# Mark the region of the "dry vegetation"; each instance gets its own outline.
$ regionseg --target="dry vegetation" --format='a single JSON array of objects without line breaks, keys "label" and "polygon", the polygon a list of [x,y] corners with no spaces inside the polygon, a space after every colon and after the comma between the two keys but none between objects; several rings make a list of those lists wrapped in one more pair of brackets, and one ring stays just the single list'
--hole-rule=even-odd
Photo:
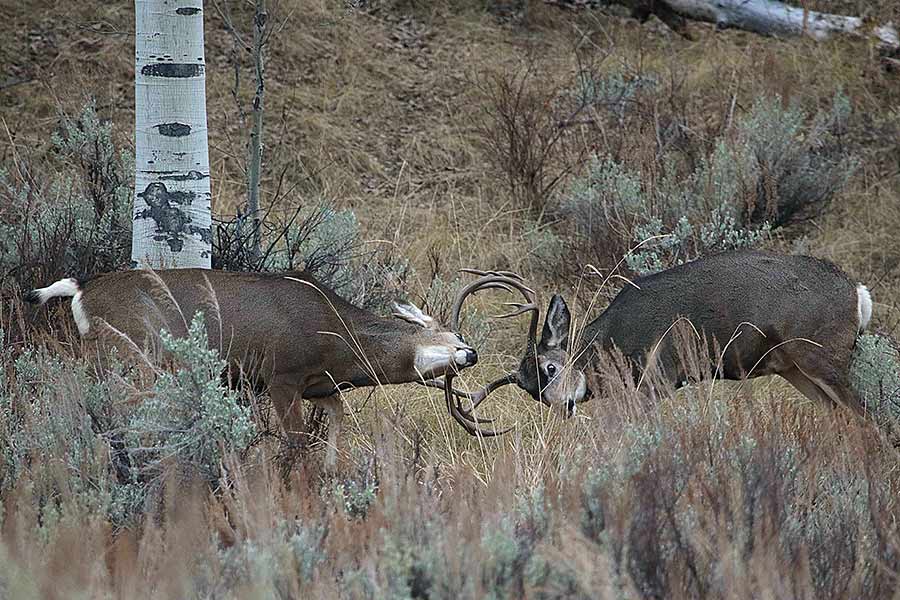
[{"label": "dry vegetation", "polygon": [[[98,382],[82,364],[66,310],[27,312],[15,299],[23,287],[117,263],[122,237],[89,232],[113,232],[123,183],[111,175],[127,167],[127,155],[79,146],[65,123],[77,122],[89,98],[111,126],[112,147],[129,150],[133,116],[132,8],[129,3],[0,2],[0,112],[0,265],[3,269],[0,366],[0,598],[60,597],[699,598],[751,597],[895,598],[900,566],[900,485],[896,452],[875,427],[807,403],[777,380],[706,384],[679,391],[633,387],[609,369],[606,394],[567,423],[507,387],[485,409],[517,430],[500,439],[472,440],[446,416],[440,395],[410,385],[346,396],[348,439],[335,477],[321,473],[321,443],[285,454],[261,397],[245,389],[229,423],[255,412],[258,434],[249,444],[216,428],[214,444],[125,464],[140,424],[162,415],[135,408],[149,398],[180,398],[162,383],[126,374]],[[737,231],[759,233],[752,243],[829,258],[873,290],[875,328],[891,335],[900,320],[900,253],[894,233],[900,224],[900,75],[865,41],[780,41],[688,23],[689,40],[661,26],[599,11],[569,12],[526,1],[518,13],[487,9],[508,2],[383,0],[357,12],[327,0],[272,1],[277,28],[269,55],[263,199],[275,220],[325,203],[354,213],[359,227],[334,278],[350,268],[346,294],[377,308],[385,295],[403,292],[440,316],[462,266],[518,270],[547,298],[558,290],[596,312],[619,286],[604,278],[648,227],[674,232],[682,215],[697,233],[727,201]],[[208,101],[214,209],[225,219],[244,203],[247,129],[234,98],[233,42],[207,0]],[[473,387],[512,367],[521,349],[521,325],[487,321],[502,298],[475,301],[465,334],[479,346],[480,364],[456,381]],[[728,198],[713,202],[722,170],[702,170],[722,147],[733,162],[758,138],[765,149],[789,127],[763,134],[749,124],[762,115],[784,116],[793,109],[799,117],[788,150],[731,178]],[[622,168],[599,172],[600,202],[614,210],[599,225],[575,206],[597,155]],[[625,277],[657,260],[666,265],[708,250],[693,233],[618,271]],[[895,3],[817,0],[809,8],[900,19]],[[183,365],[205,399],[231,397],[207,371]],[[237,96],[245,111],[251,98],[250,57],[241,57]],[[621,204],[626,197],[628,175],[639,183],[641,210]],[[236,23],[249,31],[250,11],[232,2]],[[843,100],[851,111],[815,129]],[[103,239],[102,253],[70,242]],[[799,164],[818,177],[798,185]],[[379,267],[359,276],[361,259]],[[47,206],[66,206],[60,219]]]}]

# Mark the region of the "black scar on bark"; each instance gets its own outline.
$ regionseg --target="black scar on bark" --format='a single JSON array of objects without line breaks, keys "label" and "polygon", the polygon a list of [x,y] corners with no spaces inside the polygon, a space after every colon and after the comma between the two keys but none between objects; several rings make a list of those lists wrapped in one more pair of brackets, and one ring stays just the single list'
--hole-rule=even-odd
[{"label": "black scar on bark", "polygon": [[137,195],[145,201],[149,208],[145,208],[135,216],[135,220],[150,218],[155,222],[156,226],[153,239],[157,241],[165,241],[172,252],[181,252],[184,246],[184,236],[189,235],[197,235],[204,241],[211,241],[211,233],[209,228],[200,228],[191,224],[192,219],[179,206],[190,205],[196,197],[193,192],[169,191],[163,183],[154,182],[149,184],[145,190]]},{"label": "black scar on bark", "polygon": [[161,181],[178,181],[201,180],[209,177],[209,175],[195,170],[192,170],[187,173],[179,173],[176,171],[144,171],[147,173],[157,175],[157,179]]},{"label": "black scar on bark", "polygon": [[193,7],[184,7],[176,9],[176,14],[184,16],[194,15],[199,13],[201,9]]},{"label": "black scar on bark", "polygon": [[145,76],[176,78],[187,78],[201,76],[204,72],[204,67],[202,64],[186,63],[155,63],[146,65],[141,68],[141,74]]},{"label": "black scar on bark", "polygon": [[170,123],[162,123],[153,127],[158,128],[160,134],[167,137],[183,137],[189,135],[191,131],[191,127],[187,124],[174,122]]},{"label": "black scar on bark", "polygon": [[211,227],[202,228],[191,225],[190,227],[191,231],[190,230],[191,234],[199,236],[201,240],[207,243],[211,243],[212,239],[211,232]]}]

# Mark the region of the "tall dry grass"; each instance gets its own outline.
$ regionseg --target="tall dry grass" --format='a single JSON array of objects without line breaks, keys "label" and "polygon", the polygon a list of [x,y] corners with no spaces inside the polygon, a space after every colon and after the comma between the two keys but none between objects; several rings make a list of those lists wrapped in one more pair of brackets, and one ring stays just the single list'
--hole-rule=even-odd
[{"label": "tall dry grass", "polygon": [[[28,341],[32,352],[53,351],[41,362],[23,360],[23,349],[4,347],[0,400],[2,525],[0,587],[7,597],[423,598],[743,598],[747,597],[884,598],[895,593],[900,556],[897,452],[875,426],[843,412],[804,404],[773,386],[706,382],[676,392],[660,382],[637,386],[615,363],[597,371],[603,393],[568,422],[534,405],[523,414],[520,404],[494,405],[504,421],[518,417],[518,430],[499,440],[461,442],[443,412],[404,387],[378,389],[367,417],[350,423],[352,441],[342,454],[337,474],[323,474],[319,449],[309,447],[285,479],[275,441],[264,437],[245,453],[224,456],[214,483],[173,469],[156,496],[124,520],[116,519],[116,496],[102,493],[119,485],[112,439],[82,418],[86,407],[120,410],[128,398],[112,387],[99,399],[92,378],[81,375],[83,360],[70,348],[38,336]],[[700,376],[703,364],[692,347],[681,351],[688,371]],[[431,420],[438,432],[422,433],[416,418]],[[23,440],[34,442],[28,450],[8,445]],[[423,416],[401,410],[415,402]],[[153,394],[151,386],[132,394]]]}]

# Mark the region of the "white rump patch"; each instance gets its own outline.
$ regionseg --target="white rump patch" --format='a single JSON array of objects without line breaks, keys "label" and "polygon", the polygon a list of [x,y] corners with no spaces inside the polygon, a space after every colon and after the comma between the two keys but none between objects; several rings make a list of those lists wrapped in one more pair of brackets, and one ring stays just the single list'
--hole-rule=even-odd
[{"label": "white rump patch", "polygon": [[45,303],[50,299],[56,297],[73,297],[71,308],[75,322],[79,331],[82,336],[87,334],[89,330],[89,321],[87,313],[82,302],[82,298],[83,292],[80,288],[77,279],[73,278],[62,279],[47,287],[33,290],[28,294],[27,299],[31,302]]},{"label": "white rump patch", "polygon": [[77,280],[73,278],[66,278],[58,281],[47,287],[37,289],[32,292],[36,294],[40,304],[44,304],[50,299],[56,297],[71,297],[79,293],[79,288]]},{"label": "white rump patch", "polygon": [[74,296],[72,301],[71,308],[75,322],[80,334],[83,336],[87,335],[90,327],[88,315],[82,302],[82,297],[83,293],[80,289]]},{"label": "white rump patch", "polygon": [[419,308],[411,303],[407,304],[401,304],[396,302],[392,304],[392,315],[403,320],[427,329],[434,329],[434,319],[425,313]]},{"label": "white rump patch", "polygon": [[858,311],[858,334],[865,331],[871,319],[873,306],[871,295],[866,286],[860,283],[857,287],[857,293],[858,301],[857,305]]}]

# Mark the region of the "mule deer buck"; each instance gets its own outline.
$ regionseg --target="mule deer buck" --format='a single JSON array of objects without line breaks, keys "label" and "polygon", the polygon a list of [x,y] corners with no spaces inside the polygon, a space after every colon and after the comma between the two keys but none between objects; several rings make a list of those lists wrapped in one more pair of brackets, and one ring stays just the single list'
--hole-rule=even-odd
[{"label": "mule deer buck", "polygon": [[563,298],[557,294],[551,298],[539,341],[536,337],[540,311],[533,292],[514,274],[476,272],[493,285],[518,289],[526,299],[513,314],[532,314],[525,353],[518,368],[474,394],[449,388],[446,395],[472,399],[473,407],[459,411],[467,415],[496,388],[513,382],[545,405],[562,406],[571,416],[577,403],[590,398],[587,374],[597,367],[602,354],[616,347],[632,365],[634,380],[640,381],[647,367],[655,363],[665,378],[677,386],[685,383],[670,330],[677,321],[686,320],[706,339],[708,356],[717,378],[738,379],[777,374],[784,378],[809,399],[845,405],[860,413],[866,412],[849,385],[849,365],[857,336],[865,330],[873,313],[870,293],[863,284],[855,285],[836,265],[814,258],[753,251],[729,251],[636,279],[618,294],[603,313],[584,327],[579,343],[569,345],[570,312]]},{"label": "mule deer buck", "polygon": [[[342,414],[340,392],[351,388],[386,383],[424,382],[476,364],[477,353],[458,333],[458,317],[464,294],[455,301],[452,330],[440,327],[434,319],[412,304],[393,304],[393,319],[386,319],[348,303],[302,271],[273,274],[229,272],[192,269],[110,272],[89,281],[65,279],[26,294],[27,301],[42,304],[55,297],[72,297],[71,310],[82,338],[97,341],[100,333],[112,331],[114,340],[145,344],[164,327],[176,336],[186,336],[187,322],[197,310],[205,311],[210,344],[220,351],[231,365],[267,384],[273,404],[286,432],[295,436],[302,426],[301,399],[308,399],[325,408],[330,421],[325,465],[333,469]],[[492,435],[496,432],[478,430],[477,420],[451,410],[455,419],[471,434]]]}]

